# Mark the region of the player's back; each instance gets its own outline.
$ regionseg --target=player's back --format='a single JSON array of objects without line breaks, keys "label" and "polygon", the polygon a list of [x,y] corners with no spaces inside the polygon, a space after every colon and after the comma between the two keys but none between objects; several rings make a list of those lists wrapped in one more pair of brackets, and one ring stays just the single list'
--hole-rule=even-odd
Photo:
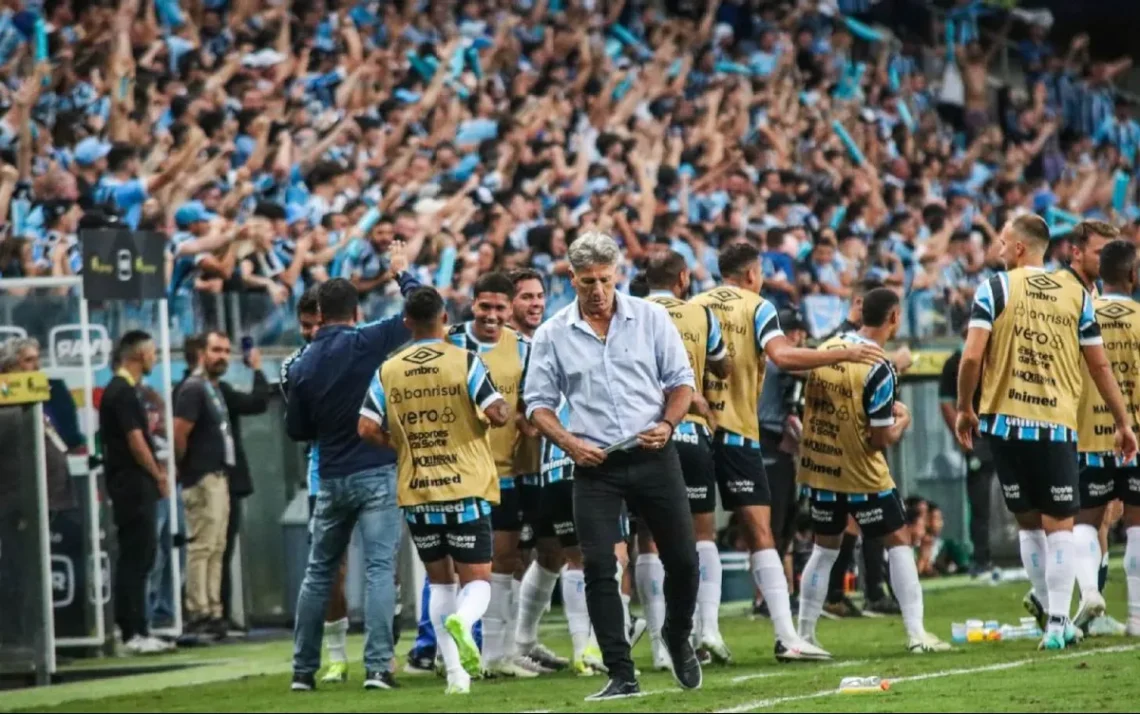
[{"label": "player's back", "polygon": [[[870,427],[893,425],[896,378],[890,363],[884,360],[872,365],[857,363],[844,363],[816,369],[809,374],[804,391],[805,404],[797,481],[811,488],[841,493],[878,493],[894,489],[894,484],[883,452],[869,444],[868,435]],[[820,350],[845,349],[854,343],[868,341],[854,332],[833,337],[821,345]]]},{"label": "player's back", "polygon": [[[1111,365],[1113,375],[1120,387],[1135,424],[1140,413],[1140,389],[1136,388],[1140,376],[1140,303],[1122,295],[1107,294],[1093,299],[1093,307],[1101,333],[1106,356]],[[1082,365],[1083,377],[1079,414],[1079,451],[1086,456],[1086,462],[1094,466],[1088,455],[1102,456],[1111,454],[1114,449],[1115,422],[1112,414],[1092,379],[1086,365]]]},{"label": "player's back", "polygon": [[1078,279],[1048,274],[1039,269],[1018,268],[994,277],[984,285],[976,302],[970,326],[992,330],[982,385],[981,413],[984,419],[982,430],[1002,438],[1008,437],[1012,429],[1036,430],[1042,427],[1061,427],[1075,432],[1082,381],[1081,345],[1095,339],[1097,332],[1090,298]]},{"label": "player's back", "polygon": [[[713,322],[710,309],[706,306],[687,302],[666,292],[655,292],[645,298],[664,307],[680,335],[696,379],[700,384],[704,377]],[[707,426],[706,420],[691,409],[685,420]]]}]

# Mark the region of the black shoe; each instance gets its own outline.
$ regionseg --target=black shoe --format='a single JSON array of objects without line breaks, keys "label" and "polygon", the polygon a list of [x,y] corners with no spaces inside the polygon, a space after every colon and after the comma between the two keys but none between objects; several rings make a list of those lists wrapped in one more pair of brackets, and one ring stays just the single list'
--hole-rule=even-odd
[{"label": "black shoe", "polygon": [[703,678],[701,664],[688,636],[677,641],[670,637],[667,627],[662,629],[662,637],[668,649],[672,661],[674,678],[683,689],[693,690],[701,688]]},{"label": "black shoe", "polygon": [[314,674],[294,673],[292,681],[291,690],[295,692],[307,692],[316,690],[316,683]]},{"label": "black shoe", "polygon": [[794,616],[798,616],[799,612],[800,604],[800,599],[798,594],[792,594],[789,600],[791,612]]},{"label": "black shoe", "polygon": [[229,633],[229,623],[221,618],[208,620],[205,627],[205,633],[210,635],[220,640],[226,638]]},{"label": "black shoe", "polygon": [[211,620],[206,617],[194,617],[184,627],[184,635],[202,636],[207,635],[211,636],[214,634],[211,628]]},{"label": "black shoe", "polygon": [[770,619],[770,611],[766,601],[763,600],[754,602],[752,609],[752,615],[755,617],[762,617],[766,619]]},{"label": "black shoe", "polygon": [[897,602],[892,598],[884,596],[885,597],[872,601],[866,602],[863,609],[864,613],[883,616],[890,616],[901,615],[901,608]]},{"label": "black shoe", "polygon": [[435,672],[435,653],[425,650],[416,650],[414,649],[408,652],[405,668],[405,674],[430,674]]},{"label": "black shoe", "polygon": [[848,597],[844,596],[838,601],[825,603],[823,609],[824,616],[833,619],[859,618],[865,615]]},{"label": "black shoe", "polygon": [[615,679],[610,679],[606,686],[600,691],[585,698],[586,702],[595,702],[621,699],[640,696],[641,692],[638,682],[636,680],[626,681]]},{"label": "black shoe", "polygon": [[382,672],[370,671],[366,673],[364,684],[364,689],[373,689],[390,690],[400,688],[391,673],[387,671]]}]

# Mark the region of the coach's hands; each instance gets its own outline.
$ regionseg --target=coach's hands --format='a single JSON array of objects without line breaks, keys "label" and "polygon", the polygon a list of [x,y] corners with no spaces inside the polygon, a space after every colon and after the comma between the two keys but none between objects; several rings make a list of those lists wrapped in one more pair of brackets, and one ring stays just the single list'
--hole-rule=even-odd
[{"label": "coach's hands", "polygon": [[575,438],[567,446],[566,451],[577,466],[588,467],[594,467],[599,465],[605,461],[606,457],[606,453],[601,449],[579,438]]},{"label": "coach's hands", "polygon": [[843,361],[874,365],[886,359],[885,353],[879,345],[871,343],[864,343],[853,344],[845,349],[846,359]]},{"label": "coach's hands", "polygon": [[1128,463],[1136,456],[1138,449],[1137,437],[1130,424],[1122,426],[1118,424],[1115,431],[1114,448],[1117,457],[1123,463]]},{"label": "coach's hands", "polygon": [[[979,427],[979,418],[972,408],[971,409],[959,411],[956,418],[955,431],[958,443],[968,452],[973,450],[973,438]],[[1133,453],[1135,453],[1136,443],[1133,437]]]}]

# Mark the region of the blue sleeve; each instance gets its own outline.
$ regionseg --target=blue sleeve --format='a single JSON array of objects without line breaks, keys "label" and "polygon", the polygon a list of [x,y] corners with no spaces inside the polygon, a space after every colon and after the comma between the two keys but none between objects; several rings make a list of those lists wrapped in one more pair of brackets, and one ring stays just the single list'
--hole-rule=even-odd
[{"label": "blue sleeve", "polygon": [[727,353],[727,347],[723,337],[722,329],[719,321],[710,308],[705,307],[706,316],[708,321],[709,327],[708,341],[706,346],[707,358],[713,361],[720,361]]},{"label": "blue sleeve", "polygon": [[1002,273],[981,284],[976,292],[970,319],[969,327],[983,329],[988,331],[992,330],[993,323],[1004,309],[1008,274]]},{"label": "blue sleeve", "polygon": [[372,380],[360,410],[360,416],[367,418],[383,428],[387,429],[386,397],[386,393],[380,378],[380,373],[378,369]]},{"label": "blue sleeve", "polygon": [[774,305],[767,301],[763,301],[757,308],[754,315],[754,330],[758,353],[763,353],[767,345],[771,340],[784,334],[780,326],[777,311]]},{"label": "blue sleeve", "polygon": [[868,416],[870,427],[888,427],[894,425],[895,421],[893,409],[896,398],[896,378],[893,370],[887,362],[880,362],[868,373],[864,386],[863,399],[864,407]]},{"label": "blue sleeve", "polygon": [[148,193],[145,183],[140,179],[136,179],[126,182],[114,188],[114,199],[117,206],[123,210],[127,210],[136,205],[144,203],[148,197]]},{"label": "blue sleeve", "polygon": [[417,288],[422,287],[422,283],[419,280],[411,271],[406,271],[401,273],[397,276],[397,280],[402,296],[406,297]]},{"label": "blue sleeve", "polygon": [[473,352],[467,352],[468,365],[467,384],[468,392],[473,404],[479,408],[484,410],[495,402],[503,399],[493,382],[488,370],[480,357]]},{"label": "blue sleeve", "polygon": [[1083,301],[1081,314],[1079,322],[1079,342],[1082,347],[1099,345],[1103,344],[1103,341],[1100,329],[1095,317],[1092,300],[1087,290],[1083,295]]},{"label": "blue sleeve", "polygon": [[411,332],[404,324],[402,313],[384,319],[360,325],[357,329],[363,340],[365,350],[374,357],[379,356],[382,362],[385,359],[401,345],[411,340]]},{"label": "blue sleeve", "polygon": [[559,411],[562,391],[561,384],[561,373],[550,334],[550,322],[539,327],[532,343],[524,394],[524,402],[526,406],[526,415],[529,419],[536,409],[545,408],[555,413]]}]

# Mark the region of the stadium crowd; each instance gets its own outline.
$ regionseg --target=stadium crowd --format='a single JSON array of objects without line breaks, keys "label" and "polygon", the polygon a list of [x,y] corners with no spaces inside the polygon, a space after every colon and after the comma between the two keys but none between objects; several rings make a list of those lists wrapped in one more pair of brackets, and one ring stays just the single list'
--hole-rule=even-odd
[{"label": "stadium crowd", "polygon": [[420,280],[441,288],[454,311],[461,312],[479,275],[498,268],[535,267],[546,276],[549,314],[573,300],[565,251],[580,231],[609,230],[623,243],[623,278],[632,280],[649,255],[670,248],[683,253],[695,275],[694,293],[718,281],[717,249],[742,236],[764,250],[765,296],[783,307],[802,307],[817,337],[838,325],[855,282],[870,275],[907,294],[909,338],[962,327],[974,289],[994,267],[993,238],[1010,215],[1029,209],[1136,222],[1131,176],[1140,134],[1127,103],[1115,101],[1110,79],[1129,64],[1091,61],[1087,36],[1077,36],[1066,54],[1054,50],[1041,23],[1031,27],[1020,48],[1027,86],[990,93],[985,70],[999,44],[982,42],[978,21],[1000,23],[1007,13],[967,0],[919,34],[898,30],[901,42],[862,22],[883,6],[927,5],[823,0],[654,5],[643,0],[389,3],[226,1],[93,2],[47,0],[39,11],[11,3],[0,19],[0,100],[7,112],[0,121],[0,212],[9,217],[0,247],[0,277],[67,276],[83,270],[79,228],[117,223],[167,234],[167,268],[178,332],[186,335],[219,322],[213,295],[235,292],[259,297],[245,323],[291,322],[292,306],[305,287],[338,276],[351,279],[373,313],[390,309],[399,292],[385,255],[393,238],[407,241]]}]

